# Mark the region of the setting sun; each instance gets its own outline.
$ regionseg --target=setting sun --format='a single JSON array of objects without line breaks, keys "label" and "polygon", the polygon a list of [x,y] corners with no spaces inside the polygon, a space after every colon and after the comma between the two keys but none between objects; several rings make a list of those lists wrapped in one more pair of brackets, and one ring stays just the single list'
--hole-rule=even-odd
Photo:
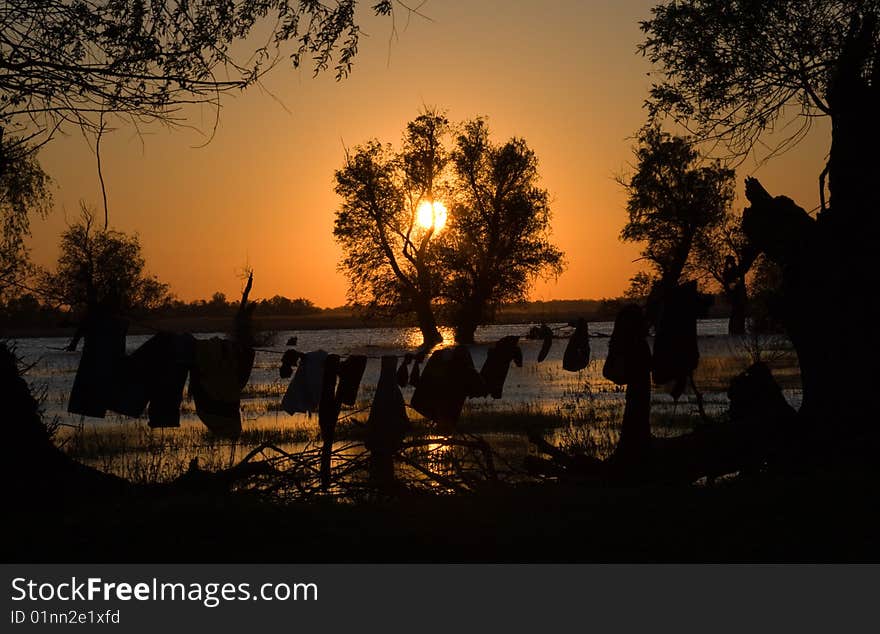
[{"label": "setting sun", "polygon": [[417,207],[417,221],[420,226],[425,229],[433,228],[437,231],[441,230],[445,225],[447,220],[447,210],[444,204],[438,201],[431,202],[429,201],[424,201]]}]

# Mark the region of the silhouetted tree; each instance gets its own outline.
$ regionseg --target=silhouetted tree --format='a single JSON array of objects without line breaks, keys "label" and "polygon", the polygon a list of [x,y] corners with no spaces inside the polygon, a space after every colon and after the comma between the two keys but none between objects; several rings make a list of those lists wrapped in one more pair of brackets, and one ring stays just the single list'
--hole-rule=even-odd
[{"label": "silhouetted tree", "polygon": [[746,237],[742,229],[742,219],[728,210],[722,222],[701,233],[696,243],[693,256],[694,268],[708,275],[717,283],[730,306],[730,315],[728,325],[728,333],[734,335],[745,335],[748,300],[748,288],[747,277],[758,254]]},{"label": "silhouetted tree", "polygon": [[804,390],[801,417],[813,423],[842,423],[851,430],[867,430],[875,412],[873,375],[856,370],[880,352],[877,324],[880,307],[868,288],[876,288],[874,246],[880,225],[880,157],[874,150],[880,143],[880,4],[876,1],[815,0],[757,1],[686,0],[656,6],[653,18],[641,25],[647,36],[642,48],[665,76],[652,89],[649,107],[653,115],[667,113],[694,129],[700,138],[724,139],[735,153],[742,154],[779,121],[786,105],[798,106],[806,130],[813,115],[830,116],[832,137],[828,163],[819,179],[822,196],[827,173],[831,201],[815,219],[785,196],[773,196],[753,178],[747,181],[746,194],[752,206],[744,212],[743,228],[750,241],[782,270],[780,317],[798,353]]},{"label": "silhouetted tree", "polygon": [[453,153],[454,183],[448,239],[441,248],[445,273],[444,295],[451,308],[457,343],[472,343],[477,326],[493,319],[496,311],[502,304],[526,300],[530,283],[540,275],[559,275],[564,268],[562,252],[549,241],[551,215],[547,190],[539,187],[538,159],[523,139],[514,138],[501,145],[492,144],[485,120],[478,118],[464,123]]},{"label": "silhouetted tree", "polygon": [[294,315],[299,315],[320,312],[321,309],[316,307],[312,301],[305,298],[290,299],[281,295],[276,295],[271,298],[261,301],[259,310],[261,314]]},{"label": "silhouetted tree", "polygon": [[364,306],[373,314],[415,313],[425,346],[441,342],[432,303],[440,293],[442,273],[439,262],[435,226],[424,227],[419,221],[418,210],[423,203],[433,204],[442,195],[443,185],[440,180],[448,160],[442,137],[447,132],[448,122],[445,115],[428,110],[407,125],[402,148],[398,153],[375,140],[355,148],[346,156],[346,165],[335,173],[336,192],[343,200],[335,216],[334,235],[346,253],[340,267],[349,277],[348,300],[354,304]]},{"label": "silhouetted tree", "polygon": [[[98,130],[105,114],[117,115],[134,124],[158,120],[172,125],[185,119],[184,106],[195,103],[217,105],[220,94],[245,88],[258,82],[265,72],[287,57],[295,68],[307,58],[317,73],[333,66],[338,79],[348,74],[356,53],[360,32],[356,0],[325,3],[303,0],[191,0],[185,2],[126,0],[99,0],[88,2],[73,0],[24,0],[0,4],[0,94],[0,124],[28,130],[28,135],[43,135],[44,142],[64,122]],[[383,0],[371,6],[374,15],[391,15],[395,2]]]},{"label": "silhouetted tree", "polygon": [[781,322],[782,311],[780,290],[782,286],[782,270],[780,266],[771,260],[765,255],[759,255],[752,267],[750,279],[748,283],[749,313],[751,332],[756,335],[768,333],[780,333],[784,328]]},{"label": "silhouetted tree", "polygon": [[[656,280],[654,275],[645,271],[639,271],[632,276],[629,281],[629,285],[624,292],[623,296],[629,299],[636,300],[643,300],[648,297]],[[612,314],[616,314],[615,310]]]},{"label": "silhouetted tree", "polygon": [[127,311],[159,307],[168,301],[168,286],[145,272],[145,263],[138,238],[112,229],[96,229],[93,224],[93,215],[83,207],[81,220],[68,228],[61,236],[60,252],[55,271],[44,273],[42,283],[45,295],[73,308],[81,308],[112,294],[119,301],[119,308]]},{"label": "silhouetted tree", "polygon": [[225,294],[219,291],[213,293],[211,298],[208,303],[208,307],[217,310],[221,310],[226,309],[229,305]]},{"label": "silhouetted tree", "polygon": [[641,132],[634,153],[637,161],[635,172],[628,181],[621,181],[628,193],[627,209],[629,220],[621,232],[621,240],[646,243],[641,255],[652,267],[652,293],[661,294],[677,284],[690,259],[695,246],[724,221],[734,194],[734,171],[716,162],[701,164],[699,153],[689,139],[669,134],[651,126]]},{"label": "silhouetted tree", "polygon": [[51,200],[48,176],[44,173],[31,147],[20,138],[8,137],[0,127],[0,301],[20,284],[29,271],[27,250],[24,241],[30,232],[30,214],[45,215],[50,210]]}]

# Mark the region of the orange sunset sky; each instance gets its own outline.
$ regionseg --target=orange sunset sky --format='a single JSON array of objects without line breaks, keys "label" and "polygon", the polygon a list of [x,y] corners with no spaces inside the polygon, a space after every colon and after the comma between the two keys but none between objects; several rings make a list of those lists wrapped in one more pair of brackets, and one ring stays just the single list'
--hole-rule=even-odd
[{"label": "orange sunset sky", "polygon": [[[341,254],[331,235],[337,199],[333,191],[333,173],[343,162],[344,149],[373,137],[398,144],[405,123],[417,115],[423,104],[444,108],[453,121],[486,114],[496,141],[515,135],[524,137],[539,157],[544,186],[552,193],[554,241],[567,253],[568,269],[559,279],[535,284],[531,299],[595,298],[620,295],[637,269],[638,245],[622,245],[617,238],[626,218],[624,193],[613,177],[627,173],[633,136],[644,121],[650,66],[635,50],[642,37],[637,22],[649,16],[653,0],[563,2],[434,0],[421,7],[432,21],[397,14],[398,39],[390,44],[391,20],[371,17],[365,4],[362,25],[365,32],[351,77],[337,83],[331,73],[313,79],[310,67],[296,71],[281,63],[264,82],[274,98],[256,87],[224,100],[217,134],[206,147],[196,148],[205,138],[194,130],[149,128],[141,141],[132,128],[121,126],[101,142],[112,227],[140,235],[149,268],[181,299],[205,298],[219,290],[234,298],[242,287],[238,274],[246,262],[255,269],[254,297],[306,297],[320,306],[338,306],[345,302],[346,279],[336,268]],[[78,131],[49,143],[40,156],[44,168],[55,180],[55,212],[33,222],[32,253],[35,263],[49,267],[57,256],[58,238],[66,223],[76,219],[80,199],[99,208],[101,198],[94,153]],[[756,174],[771,192],[787,194],[809,210],[818,204],[818,179],[830,140],[827,123],[819,122],[803,144],[762,167],[752,158],[739,167],[737,209],[743,206],[742,179]],[[190,122],[208,134],[213,123],[213,110],[192,110]]]}]

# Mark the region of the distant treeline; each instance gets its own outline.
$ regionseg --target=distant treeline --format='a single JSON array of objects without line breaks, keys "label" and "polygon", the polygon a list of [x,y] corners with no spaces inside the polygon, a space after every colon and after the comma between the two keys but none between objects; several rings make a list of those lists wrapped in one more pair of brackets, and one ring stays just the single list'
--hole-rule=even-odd
[{"label": "distant treeline", "polygon": [[[269,299],[258,300],[255,315],[257,326],[266,330],[305,330],[416,325],[412,319],[395,319],[365,318],[356,305],[322,309],[306,298],[292,299],[277,295]],[[174,299],[155,309],[139,311],[131,316],[131,333],[146,332],[157,329],[192,332],[221,332],[228,328],[238,306],[238,301],[228,301],[223,293],[215,293],[211,299],[186,302]],[[7,336],[21,336],[63,334],[73,330],[81,317],[80,313],[42,302],[33,294],[24,294],[0,304],[0,330]],[[623,305],[634,300],[626,298],[595,300],[559,300],[524,302],[507,305],[500,310],[495,321],[499,323],[515,323],[564,322],[583,317],[591,321],[611,321]],[[716,296],[709,317],[726,317],[727,305],[722,296]]]},{"label": "distant treeline", "polygon": [[[177,321],[193,325],[204,323],[202,327],[195,327],[192,331],[216,330],[211,325],[228,324],[238,308],[238,301],[228,301],[223,293],[217,292],[208,300],[203,299],[187,302],[171,298],[156,308],[135,310],[130,316],[136,332],[140,323],[149,326],[156,323],[176,329],[173,323]],[[81,316],[78,311],[42,301],[34,294],[25,293],[0,303],[0,326],[5,331],[45,331],[55,329],[67,329],[75,327]],[[257,313],[263,318],[294,317],[323,314],[334,315],[338,309],[323,309],[316,307],[312,301],[304,298],[292,299],[278,295],[271,298],[258,301]],[[342,310],[351,313],[350,309]]]}]

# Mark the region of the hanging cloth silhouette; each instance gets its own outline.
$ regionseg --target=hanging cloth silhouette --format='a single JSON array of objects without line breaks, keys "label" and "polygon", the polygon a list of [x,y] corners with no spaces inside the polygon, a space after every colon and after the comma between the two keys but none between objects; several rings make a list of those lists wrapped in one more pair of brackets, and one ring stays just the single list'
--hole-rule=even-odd
[{"label": "hanging cloth silhouette", "polygon": [[296,372],[281,402],[282,409],[289,414],[317,412],[320,401],[324,362],[329,354],[322,350],[318,350],[301,355]]},{"label": "hanging cloth silhouette", "polygon": [[367,363],[367,357],[363,355],[350,355],[339,364],[339,381],[336,392],[336,399],[342,404],[351,406],[355,405],[359,388]]},{"label": "hanging cloth silhouette", "polygon": [[86,316],[68,347],[69,352],[75,350],[80,338],[84,339],[83,349],[68,402],[68,413],[92,417],[104,418],[115,393],[122,363],[125,357],[125,344],[128,327],[128,321],[116,315],[114,308],[108,300],[103,303],[92,302]]},{"label": "hanging cloth silhouette", "polygon": [[522,367],[523,361],[522,351],[518,344],[519,336],[505,336],[487,350],[487,357],[481,369],[480,374],[490,395],[495,399],[502,398],[503,388],[511,362],[515,363],[517,367]]},{"label": "hanging cloth silhouette", "polygon": [[396,379],[397,357],[392,355],[386,355],[381,358],[380,375],[367,422],[367,433],[366,446],[371,452],[390,453],[396,450],[402,441],[405,433],[409,427],[409,421],[406,414],[405,403]]},{"label": "hanging cloth silhouette", "polygon": [[655,385],[669,385],[672,396],[676,399],[683,393],[688,380],[696,369],[699,362],[699,352],[697,340],[697,317],[705,308],[698,294],[696,281],[691,281],[677,286],[670,290],[661,299],[659,316],[657,321],[653,355],[653,378]]},{"label": "hanging cloth silhouette", "polygon": [[190,379],[190,393],[195,403],[197,415],[211,432],[219,436],[237,438],[241,432],[240,398],[242,390],[247,383],[253,366],[255,355],[253,349],[230,340],[214,337],[209,340],[195,340],[195,362],[192,368]]},{"label": "hanging cloth silhouette", "polygon": [[627,385],[625,406],[620,438],[613,456],[615,462],[628,465],[642,459],[650,447],[651,351],[646,340],[647,326],[642,309],[634,304],[623,308],[617,316],[609,343],[608,357],[603,368],[603,376],[616,383]]},{"label": "hanging cloth silhouette", "polygon": [[568,342],[564,352],[562,366],[565,371],[576,372],[584,369],[588,366],[590,357],[590,349],[588,323],[585,319],[581,318],[575,322],[575,329]]},{"label": "hanging cloth silhouette", "polygon": [[454,431],[466,398],[485,396],[487,392],[484,381],[475,368],[469,350],[464,346],[435,351],[428,360],[421,374],[420,380],[411,400],[411,406],[418,412],[438,425],[438,429],[444,433],[450,433]]},{"label": "hanging cloth silhouette", "polygon": [[132,417],[140,417],[147,410],[150,428],[180,427],[180,410],[189,369],[195,362],[195,339],[189,334],[160,333],[153,336],[122,361],[116,390],[109,407],[113,411]]}]

